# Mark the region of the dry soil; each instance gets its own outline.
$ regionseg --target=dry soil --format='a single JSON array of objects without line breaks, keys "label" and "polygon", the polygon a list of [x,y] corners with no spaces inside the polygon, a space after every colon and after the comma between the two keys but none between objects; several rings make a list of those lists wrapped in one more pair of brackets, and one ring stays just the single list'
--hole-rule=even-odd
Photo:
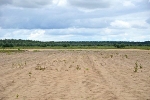
[{"label": "dry soil", "polygon": [[0,53],[0,100],[150,100],[150,51],[142,50],[42,50],[36,51],[30,50],[25,52],[19,53]]}]

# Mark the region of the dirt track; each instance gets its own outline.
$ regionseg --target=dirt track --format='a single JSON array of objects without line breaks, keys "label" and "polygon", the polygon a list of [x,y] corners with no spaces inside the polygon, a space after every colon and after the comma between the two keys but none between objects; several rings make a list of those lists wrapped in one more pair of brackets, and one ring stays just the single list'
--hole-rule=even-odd
[{"label": "dirt track", "polygon": [[[9,54],[5,53],[0,53],[0,100],[61,100],[150,100],[150,51],[138,50],[43,50],[45,51],[36,52],[32,51],[28,51],[21,53],[13,53]],[[137,62],[138,68],[137,72],[134,72],[136,65]]]}]

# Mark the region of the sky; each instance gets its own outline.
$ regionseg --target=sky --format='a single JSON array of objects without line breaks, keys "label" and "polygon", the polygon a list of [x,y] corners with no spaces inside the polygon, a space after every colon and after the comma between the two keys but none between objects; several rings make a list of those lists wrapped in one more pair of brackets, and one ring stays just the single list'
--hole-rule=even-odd
[{"label": "sky", "polygon": [[0,39],[22,39],[29,40],[50,41],[150,41],[150,0],[0,0]]}]

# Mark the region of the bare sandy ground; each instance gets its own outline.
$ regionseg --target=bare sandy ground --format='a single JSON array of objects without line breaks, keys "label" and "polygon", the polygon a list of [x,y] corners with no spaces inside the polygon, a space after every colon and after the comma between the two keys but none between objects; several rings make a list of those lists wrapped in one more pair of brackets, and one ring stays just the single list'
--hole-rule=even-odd
[{"label": "bare sandy ground", "polygon": [[[150,51],[142,50],[45,50],[43,51],[37,51],[39,52],[32,51],[28,51],[21,53],[0,53],[0,100],[150,100]],[[137,65],[137,72],[134,72],[136,68]]]}]

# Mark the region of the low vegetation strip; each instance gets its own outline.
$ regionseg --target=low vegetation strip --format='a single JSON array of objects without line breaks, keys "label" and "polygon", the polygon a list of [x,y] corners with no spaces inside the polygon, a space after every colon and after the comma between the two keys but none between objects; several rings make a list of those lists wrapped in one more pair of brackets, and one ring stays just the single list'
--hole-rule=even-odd
[{"label": "low vegetation strip", "polygon": [[4,40],[0,40],[0,48],[3,49],[9,48],[11,49],[15,49],[19,48],[24,49],[31,49],[36,48],[43,49],[47,48],[45,49],[117,49],[115,48],[124,49],[145,49],[149,50],[150,48],[150,41],[141,42],[137,42],[121,41],[56,41],[58,42],[54,41],[49,41],[45,42],[41,41],[25,40],[20,40],[22,39],[17,40],[13,39],[6,39]]},{"label": "low vegetation strip", "polygon": [[6,53],[19,52],[25,52],[25,50],[21,50],[11,49],[0,49],[0,53]]}]

